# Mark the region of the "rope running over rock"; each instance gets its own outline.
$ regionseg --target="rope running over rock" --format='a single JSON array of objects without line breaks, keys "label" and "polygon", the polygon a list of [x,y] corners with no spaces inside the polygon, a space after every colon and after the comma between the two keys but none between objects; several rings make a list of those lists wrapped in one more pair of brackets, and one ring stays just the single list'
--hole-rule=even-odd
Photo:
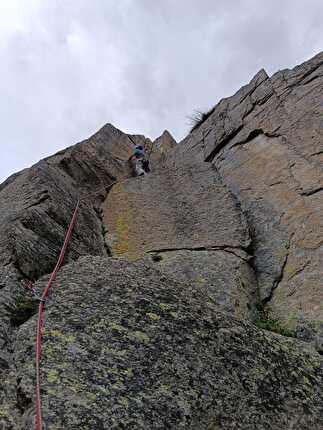
[{"label": "rope running over rock", "polygon": [[79,206],[79,199],[76,205],[72,218],[67,231],[63,245],[61,249],[59,257],[55,267],[51,275],[47,285],[43,292],[41,296],[39,305],[38,310],[38,316],[36,332],[36,356],[35,360],[36,374],[36,380],[35,419],[35,430],[42,430],[42,422],[41,399],[40,391],[41,379],[40,375],[41,371],[40,365],[41,361],[42,331],[44,322],[45,304],[48,297],[49,291],[56,276],[63,262],[65,254],[71,238],[73,229],[75,225],[78,210]]}]

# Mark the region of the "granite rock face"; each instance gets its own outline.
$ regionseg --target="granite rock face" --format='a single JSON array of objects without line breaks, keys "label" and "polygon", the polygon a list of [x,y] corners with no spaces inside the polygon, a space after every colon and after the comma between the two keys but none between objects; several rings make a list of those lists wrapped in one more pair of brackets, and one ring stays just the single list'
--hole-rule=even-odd
[{"label": "granite rock face", "polygon": [[115,255],[126,254],[135,258],[146,252],[155,252],[176,249],[193,249],[217,247],[228,247],[242,249],[246,249],[250,243],[249,234],[245,220],[235,199],[217,177],[215,170],[206,163],[188,168],[174,170],[166,170],[161,174],[153,174],[116,184],[111,190],[104,205],[106,227],[111,235],[112,251]]},{"label": "granite rock face", "polygon": [[249,264],[247,251],[250,241],[247,225],[238,203],[230,191],[222,184],[213,167],[205,163],[194,166],[163,171],[141,178],[137,178],[114,185],[103,206],[107,243],[113,256],[123,256],[133,261],[148,255],[163,272],[170,274],[177,279],[205,286],[205,292],[209,294],[221,308],[234,313],[238,316],[248,317],[257,299],[257,288],[253,271]]},{"label": "granite rock face", "polygon": [[279,318],[286,326],[296,331],[298,336],[316,343],[318,349],[322,349],[323,309],[322,305],[323,277],[323,220],[322,216],[323,198],[323,181],[322,168],[323,140],[322,113],[323,53],[292,70],[283,70],[269,78],[265,71],[260,71],[251,82],[231,97],[223,100],[215,107],[206,120],[199,126],[176,148],[167,161],[173,165],[205,160],[213,164],[224,182],[239,201],[248,222],[252,237],[255,267],[261,298],[268,306],[275,318]]},{"label": "granite rock face", "polygon": [[[232,97],[222,100],[182,143],[177,144],[167,131],[154,142],[141,135],[128,135],[108,124],[92,137],[10,177],[0,188],[0,430],[26,430],[34,428],[34,338],[37,306],[21,285],[31,280],[39,292],[44,288],[58,256],[68,224],[77,200],[81,200],[77,222],[63,267],[56,280],[46,307],[41,377],[44,426],[47,430],[78,429],[165,429],[318,430],[323,428],[322,367],[322,255],[323,251],[322,104],[323,53],[293,70],[282,71],[269,78],[264,70]],[[151,158],[152,174],[134,179],[127,161],[137,143],[143,144]]]},{"label": "granite rock face", "polygon": [[[136,263],[99,257],[82,257],[79,261],[65,266],[57,278],[55,297],[47,311],[43,350],[43,413],[49,429],[188,429],[279,429],[286,428],[319,430],[323,423],[322,370],[320,356],[297,346],[296,342],[257,329],[218,310],[217,306],[200,290],[161,275],[159,271],[140,262]],[[33,395],[32,338],[27,338],[34,330],[34,318],[20,328],[15,351],[20,392],[28,404],[21,417],[22,429],[33,429],[33,417],[29,406]],[[40,281],[39,288],[45,286],[45,281]]]}]

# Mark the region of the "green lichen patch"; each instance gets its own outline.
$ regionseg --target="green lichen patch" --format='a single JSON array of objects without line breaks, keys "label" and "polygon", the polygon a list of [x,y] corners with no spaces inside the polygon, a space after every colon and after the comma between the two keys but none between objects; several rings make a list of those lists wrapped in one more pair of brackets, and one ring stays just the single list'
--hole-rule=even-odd
[{"label": "green lichen patch", "polygon": [[109,326],[112,331],[119,333],[123,333],[127,331],[127,329],[123,326],[119,324],[115,323],[110,323]]},{"label": "green lichen patch", "polygon": [[159,309],[166,310],[170,310],[172,307],[173,306],[167,303],[162,303],[164,302],[160,303],[157,305],[161,308]]},{"label": "green lichen patch", "polygon": [[150,340],[149,336],[145,333],[141,331],[136,331],[128,334],[129,339],[139,342],[147,344]]},{"label": "green lichen patch", "polygon": [[118,403],[122,405],[123,407],[128,408],[129,406],[129,400],[125,397],[119,397],[118,399]]},{"label": "green lichen patch", "polygon": [[154,321],[158,321],[160,318],[160,316],[152,312],[150,312],[146,314],[150,320]]},{"label": "green lichen patch", "polygon": [[47,381],[51,384],[57,383],[59,380],[58,374],[56,370],[49,370],[47,374]]},{"label": "green lichen patch", "polygon": [[280,321],[277,319],[272,317],[270,311],[262,305],[258,305],[258,317],[255,322],[255,325],[259,328],[270,331],[288,337],[296,337],[296,331],[286,326]]}]

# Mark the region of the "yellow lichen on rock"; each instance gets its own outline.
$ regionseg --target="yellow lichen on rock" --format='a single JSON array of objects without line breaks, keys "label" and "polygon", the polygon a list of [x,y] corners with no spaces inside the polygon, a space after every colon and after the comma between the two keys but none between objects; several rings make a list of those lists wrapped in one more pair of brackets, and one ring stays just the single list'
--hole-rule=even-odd
[{"label": "yellow lichen on rock", "polygon": [[108,231],[108,238],[112,254],[117,257],[122,256],[126,257],[129,261],[134,261],[143,256],[143,250],[140,244],[140,235],[138,231],[140,224],[139,216],[135,206],[132,201],[132,197],[121,182],[114,185],[114,186],[109,194],[104,211],[104,222]]}]

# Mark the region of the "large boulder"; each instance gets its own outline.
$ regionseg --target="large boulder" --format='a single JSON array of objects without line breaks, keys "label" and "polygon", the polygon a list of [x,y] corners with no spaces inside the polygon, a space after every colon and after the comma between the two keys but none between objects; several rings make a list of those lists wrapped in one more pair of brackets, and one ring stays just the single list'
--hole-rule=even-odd
[{"label": "large boulder", "polygon": [[[66,265],[58,276],[47,310],[42,353],[42,380],[41,387],[44,421],[47,429],[182,429],[271,429],[320,430],[323,424],[323,412],[322,357],[300,345],[297,341],[259,330],[218,310],[211,299],[202,290],[171,279],[145,264],[99,257],[82,257],[77,262]],[[32,404],[34,385],[33,355],[35,318],[20,327],[14,353],[21,411],[20,428],[27,430],[33,428],[33,409]],[[47,284],[45,279],[39,282],[38,287],[42,288]]]}]

